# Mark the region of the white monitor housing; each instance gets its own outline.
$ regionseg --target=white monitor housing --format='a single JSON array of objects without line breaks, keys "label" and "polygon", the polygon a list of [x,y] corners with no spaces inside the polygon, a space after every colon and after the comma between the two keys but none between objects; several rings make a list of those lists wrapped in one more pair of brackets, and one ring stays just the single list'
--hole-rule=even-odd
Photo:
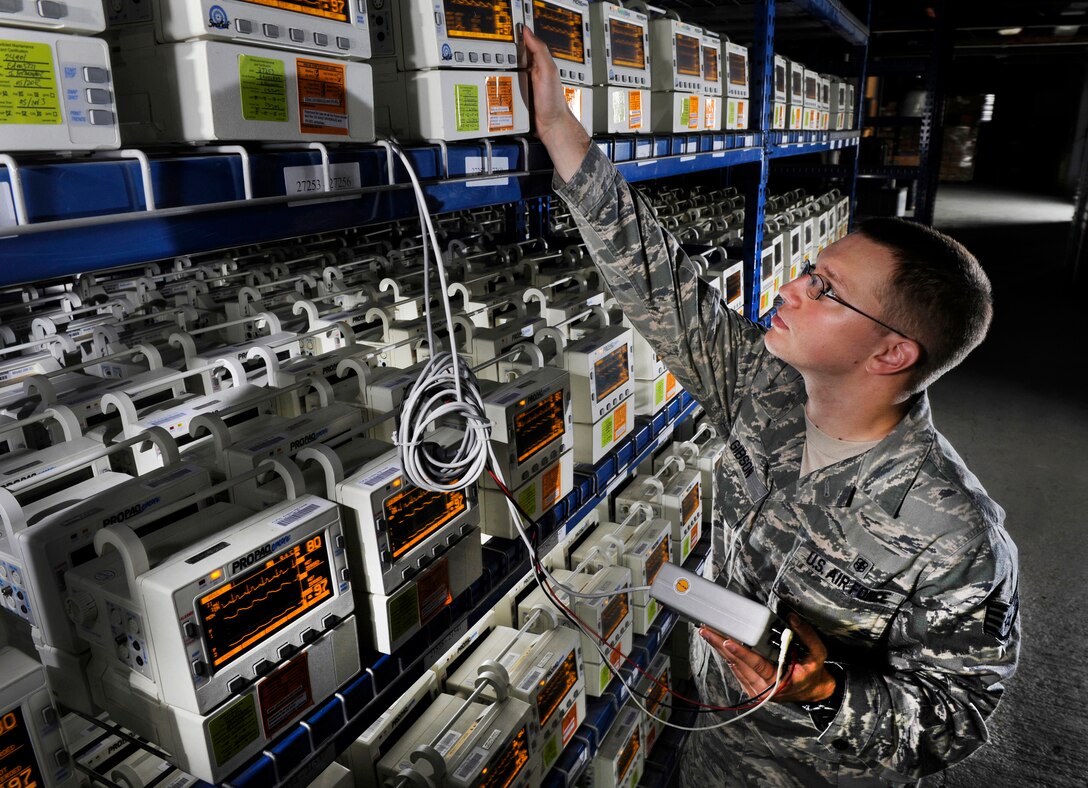
[{"label": "white monitor housing", "polygon": [[652,71],[652,89],[656,91],[680,91],[694,93],[703,91],[703,72],[701,59],[702,41],[702,28],[670,18],[654,18],[651,23]]},{"label": "white monitor housing", "polygon": [[92,34],[102,32],[107,24],[102,0],[54,0],[46,2],[33,2],[29,0],[6,0],[0,3],[0,27],[20,27],[78,34]]},{"label": "white monitor housing", "polygon": [[439,68],[498,69],[515,69],[517,65],[517,26],[524,21],[522,0],[400,0],[400,59],[404,70]]}]

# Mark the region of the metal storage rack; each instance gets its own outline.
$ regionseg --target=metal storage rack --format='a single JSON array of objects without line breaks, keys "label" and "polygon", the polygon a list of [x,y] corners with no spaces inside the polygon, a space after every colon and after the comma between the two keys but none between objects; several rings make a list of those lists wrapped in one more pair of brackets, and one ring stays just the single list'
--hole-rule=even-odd
[{"label": "metal storage rack", "polygon": [[[386,146],[335,147],[302,143],[289,149],[233,146],[155,153],[129,150],[85,159],[20,163],[12,156],[0,155],[0,286],[20,283],[413,216],[416,210],[407,175]],[[845,176],[853,208],[859,132],[792,132],[787,139],[767,134],[777,0],[759,0],[750,6],[756,33],[751,47],[753,131],[596,139],[629,181],[637,182],[731,168],[746,168],[746,217],[744,250],[749,317],[756,319],[766,187],[773,163],[820,177]],[[359,735],[441,653],[529,573],[528,557],[519,543],[493,539],[485,549],[485,576],[396,655],[364,654],[361,673],[228,781],[231,786],[305,786]],[[417,146],[409,151],[435,213],[504,203],[513,205],[516,224],[527,236],[546,216],[552,169],[542,146],[533,140],[510,138],[471,144]],[[697,410],[697,405],[684,392],[664,411],[637,426],[633,435],[588,475],[578,475],[575,490],[541,520],[543,547],[564,536]],[[783,4],[791,14],[809,15],[864,51],[869,30],[834,0],[797,0]],[[544,784],[570,786],[596,747],[594,732],[581,729]],[[635,660],[647,665],[676,621],[670,614],[635,647]],[[587,717],[601,726],[613,719],[627,692],[615,682],[610,694],[595,704]],[[644,783],[665,784],[677,762],[675,740],[664,761],[648,771]],[[317,191],[297,191],[287,175],[298,167],[309,168],[320,182]],[[799,157],[839,150],[850,156],[847,166],[827,167]],[[350,172],[347,188],[330,188],[337,172]]]}]

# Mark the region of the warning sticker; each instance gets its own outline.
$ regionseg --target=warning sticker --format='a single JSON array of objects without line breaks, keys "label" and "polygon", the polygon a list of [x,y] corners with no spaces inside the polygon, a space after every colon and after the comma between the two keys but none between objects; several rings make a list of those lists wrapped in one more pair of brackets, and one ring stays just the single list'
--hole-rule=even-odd
[{"label": "warning sticker", "polygon": [[438,613],[453,601],[450,585],[448,560],[442,559],[417,580],[419,613],[420,623],[425,624],[432,620]]},{"label": "warning sticker", "polygon": [[573,704],[564,717],[562,725],[562,741],[564,746],[569,742],[575,733],[578,727],[578,713],[577,704]]},{"label": "warning sticker", "polygon": [[627,425],[627,403],[625,402],[617,407],[614,413],[614,439],[618,440],[626,433]]},{"label": "warning sticker", "polygon": [[63,122],[59,90],[57,86],[52,47],[48,44],[10,40],[0,40],[0,125],[10,124],[57,125]]},{"label": "warning sticker", "polygon": [[642,127],[641,91],[636,90],[628,91],[628,128],[633,129],[638,129]]},{"label": "warning sticker", "polygon": [[715,124],[717,99],[708,97],[704,101],[704,108],[705,128],[714,128]]},{"label": "warning sticker", "polygon": [[208,729],[216,764],[222,766],[245,750],[248,745],[260,737],[255,698],[251,693],[239,699],[209,721]]},{"label": "warning sticker", "polygon": [[601,443],[600,447],[603,449],[608,447],[612,442],[614,438],[614,413],[609,415],[603,420],[601,434]]},{"label": "warning sticker", "polygon": [[288,122],[288,104],[287,87],[284,62],[278,59],[245,55],[239,55],[239,79],[242,108],[242,115],[245,120],[279,122]]},{"label": "warning sticker", "polygon": [[623,91],[617,91],[612,94],[612,110],[613,124],[617,126],[623,126],[627,124],[627,99]]},{"label": "warning sticker", "polygon": [[343,64],[309,60],[296,58],[300,128],[301,133],[313,133],[345,136],[349,134],[346,83],[346,66]]},{"label": "warning sticker", "polygon": [[687,125],[689,129],[697,129],[699,126],[699,96],[692,96],[688,98],[689,110],[689,117]]},{"label": "warning sticker", "polygon": [[264,728],[267,736],[272,737],[303,710],[310,707],[313,703],[308,664],[308,653],[303,653],[276,671],[257,687]]},{"label": "warning sticker", "polygon": [[666,372],[666,383],[665,387],[668,398],[672,398],[676,392],[677,385],[677,381],[674,375],[670,372]]},{"label": "warning sticker", "polygon": [[570,86],[564,86],[564,95],[566,102],[572,113],[581,123],[582,120],[582,89]]},{"label": "warning sticker", "polygon": [[514,127],[513,76],[489,76],[486,80],[488,127],[489,133],[512,131]]},{"label": "warning sticker", "polygon": [[476,85],[466,84],[454,84],[455,100],[456,130],[460,132],[480,131],[479,104],[479,89]]},{"label": "warning sticker", "polygon": [[390,640],[395,643],[412,630],[420,625],[419,612],[419,592],[416,584],[412,583],[401,593],[390,599],[388,613],[390,636]]},{"label": "warning sticker", "polygon": [[560,472],[562,463],[558,463],[545,471],[542,478],[542,509],[546,510],[553,506],[559,500],[560,488]]},{"label": "warning sticker", "polygon": [[518,493],[517,498],[518,505],[527,513],[531,516],[537,514],[536,491],[536,487],[534,483],[526,486],[523,490]]}]

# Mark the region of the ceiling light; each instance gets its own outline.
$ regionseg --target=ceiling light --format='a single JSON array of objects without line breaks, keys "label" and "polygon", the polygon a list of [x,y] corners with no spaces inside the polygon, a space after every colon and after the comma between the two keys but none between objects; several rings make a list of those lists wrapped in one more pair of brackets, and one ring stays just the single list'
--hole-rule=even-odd
[{"label": "ceiling light", "polygon": [[996,32],[1000,35],[1007,36],[1018,35],[1023,31],[1023,27],[1009,27],[1000,29]]}]

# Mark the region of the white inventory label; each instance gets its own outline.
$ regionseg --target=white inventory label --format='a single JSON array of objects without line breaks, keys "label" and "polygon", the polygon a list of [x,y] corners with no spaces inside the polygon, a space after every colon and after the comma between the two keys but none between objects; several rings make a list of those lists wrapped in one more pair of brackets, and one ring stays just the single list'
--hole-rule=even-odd
[{"label": "white inventory label", "polygon": [[[465,158],[466,175],[470,176],[483,174],[485,170],[485,157],[470,156]],[[497,177],[470,181],[464,184],[468,187],[495,186],[504,186],[509,184],[509,177]],[[492,173],[510,171],[509,157],[500,156],[492,156]]]},{"label": "white inventory label", "polygon": [[[346,162],[344,163],[331,163],[328,168],[329,178],[327,190],[321,165],[304,165],[284,168],[285,191],[288,196],[303,196],[326,192],[334,192],[362,188],[359,162]],[[307,200],[287,203],[291,207],[313,204],[316,200]],[[355,199],[355,196],[329,198],[335,200]],[[318,200],[315,202],[322,202],[330,200]]]},{"label": "white inventory label", "polygon": [[527,692],[532,688],[540,681],[544,674],[544,670],[540,668],[535,668],[529,672],[518,686],[521,691]]}]

